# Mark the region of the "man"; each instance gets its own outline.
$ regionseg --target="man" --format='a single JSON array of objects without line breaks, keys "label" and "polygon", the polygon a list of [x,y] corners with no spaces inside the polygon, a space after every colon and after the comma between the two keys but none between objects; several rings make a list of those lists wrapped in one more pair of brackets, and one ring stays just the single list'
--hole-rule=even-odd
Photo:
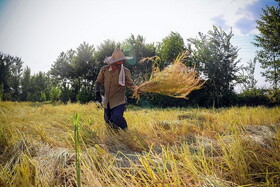
[{"label": "man", "polygon": [[[131,74],[129,70],[123,66],[123,62],[128,59],[131,59],[131,57],[125,57],[123,53],[120,49],[116,48],[113,53],[111,57],[107,57],[104,62],[108,64],[108,65],[102,67],[98,75],[96,82],[96,99],[103,105],[104,109],[104,117],[105,121],[109,126],[115,130],[121,129],[126,130],[127,128],[127,123],[123,115],[125,109],[126,99],[125,92],[127,87],[133,90],[136,85],[134,83],[131,78]],[[103,102],[101,96],[100,89],[103,84],[104,86],[104,98]]]}]

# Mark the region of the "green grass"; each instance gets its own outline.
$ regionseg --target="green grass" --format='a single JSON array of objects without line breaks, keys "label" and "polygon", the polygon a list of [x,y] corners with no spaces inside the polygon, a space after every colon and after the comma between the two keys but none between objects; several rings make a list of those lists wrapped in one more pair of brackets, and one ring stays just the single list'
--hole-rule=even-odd
[{"label": "green grass", "polygon": [[[246,107],[238,107],[219,109],[189,108],[145,109],[129,106],[125,114],[129,127],[128,131],[116,133],[107,129],[103,119],[103,109],[95,103],[90,103],[85,105],[77,104],[60,105],[28,103],[0,102],[0,186],[77,186],[80,180],[81,186],[280,186],[280,107],[271,108],[259,107],[252,108]],[[73,118],[73,114],[79,114],[80,118]],[[74,136],[74,123],[77,131]]]}]

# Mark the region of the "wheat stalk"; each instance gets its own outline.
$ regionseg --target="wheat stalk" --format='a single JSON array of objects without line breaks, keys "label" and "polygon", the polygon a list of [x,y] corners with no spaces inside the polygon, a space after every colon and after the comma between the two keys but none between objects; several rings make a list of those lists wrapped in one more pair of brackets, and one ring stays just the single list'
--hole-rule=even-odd
[{"label": "wheat stalk", "polygon": [[80,126],[79,124],[80,114],[75,113],[73,117],[74,131],[75,148],[76,158],[76,170],[77,182],[77,186],[80,187],[81,187],[81,177],[80,175],[81,171],[81,167],[80,150],[80,134],[79,132]]},{"label": "wheat stalk", "polygon": [[[185,51],[177,56],[172,65],[167,66],[164,70],[160,71],[158,67],[153,67],[153,71],[150,80],[143,83],[136,87],[134,91],[133,97],[139,99],[140,97],[139,93],[144,92],[148,92],[157,93],[177,98],[184,98],[188,100],[187,95],[194,90],[200,89],[205,82],[200,79],[197,75],[194,68],[190,68],[183,64],[184,60],[188,57],[188,51]],[[148,61],[155,61],[159,58],[153,57],[149,57],[151,58],[146,58],[141,61]]]}]

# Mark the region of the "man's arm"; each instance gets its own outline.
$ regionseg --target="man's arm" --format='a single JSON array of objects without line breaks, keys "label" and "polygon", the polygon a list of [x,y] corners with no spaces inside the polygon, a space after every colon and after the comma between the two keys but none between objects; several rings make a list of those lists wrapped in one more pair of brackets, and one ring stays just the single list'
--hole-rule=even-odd
[{"label": "man's arm", "polygon": [[134,89],[136,86],[131,77],[131,74],[129,70],[127,72],[126,70],[125,77],[125,83],[126,87],[127,87],[133,91],[134,91]]},{"label": "man's arm", "polygon": [[96,99],[100,104],[102,101],[102,99],[100,91],[101,85],[100,83],[96,82],[95,85],[95,93]]}]

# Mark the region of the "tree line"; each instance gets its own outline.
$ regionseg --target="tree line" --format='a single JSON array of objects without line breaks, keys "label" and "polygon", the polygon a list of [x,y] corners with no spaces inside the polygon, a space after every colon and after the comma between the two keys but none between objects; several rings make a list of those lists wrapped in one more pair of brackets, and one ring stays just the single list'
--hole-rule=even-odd
[{"label": "tree line", "polygon": [[[71,49],[61,52],[52,65],[48,72],[42,72],[32,75],[29,67],[23,68],[23,63],[20,58],[11,56],[7,54],[0,53],[0,100],[23,101],[48,101],[77,102],[86,103],[94,100],[95,96],[94,88],[94,84],[100,69],[104,64],[105,57],[110,56],[116,47],[121,48],[127,56],[131,56],[134,58],[125,62],[125,66],[131,70],[133,79],[137,85],[148,80],[154,67],[156,66],[162,69],[171,64],[178,54],[186,50],[189,50],[189,56],[185,61],[186,66],[196,67],[197,72],[206,82],[202,89],[192,92],[189,96],[189,100],[177,99],[149,93],[143,95],[137,104],[143,106],[194,106],[217,107],[239,105],[278,105],[280,100],[279,91],[280,31],[279,27],[280,19],[279,3],[277,7],[268,7],[264,9],[260,20],[257,21],[258,27],[261,34],[256,36],[254,44],[260,48],[255,58],[249,61],[246,66],[241,66],[238,55],[239,47],[231,45],[231,41],[233,34],[230,30],[229,34],[222,29],[215,26],[205,34],[199,32],[197,37],[193,38],[188,38],[185,43],[183,37],[177,32],[172,32],[160,42],[156,43],[146,43],[144,37],[140,35],[134,36],[133,34],[128,38],[122,42],[116,42],[112,40],[106,40],[96,47],[85,42],[81,43],[76,49]],[[265,71],[262,73],[266,80],[272,83],[272,88],[268,89],[258,88],[256,86],[257,81],[254,77],[255,66],[257,61],[260,62]],[[159,56],[155,62],[146,61],[142,62],[143,57]],[[237,93],[233,90],[237,83],[244,86],[241,93]],[[129,97],[128,103],[135,103],[137,101]]]}]

